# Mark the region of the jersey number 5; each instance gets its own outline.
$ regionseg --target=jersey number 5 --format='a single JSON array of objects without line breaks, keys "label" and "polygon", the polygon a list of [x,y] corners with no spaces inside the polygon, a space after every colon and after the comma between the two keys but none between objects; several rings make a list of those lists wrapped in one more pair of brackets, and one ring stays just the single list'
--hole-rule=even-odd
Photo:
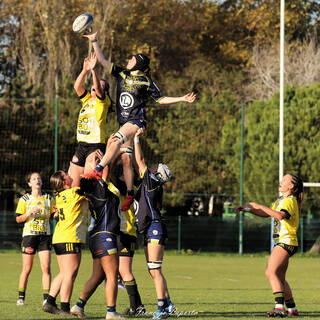
[{"label": "jersey number 5", "polygon": [[63,212],[63,208],[60,208],[59,211],[59,220],[63,221],[64,219],[65,221],[65,214]]}]

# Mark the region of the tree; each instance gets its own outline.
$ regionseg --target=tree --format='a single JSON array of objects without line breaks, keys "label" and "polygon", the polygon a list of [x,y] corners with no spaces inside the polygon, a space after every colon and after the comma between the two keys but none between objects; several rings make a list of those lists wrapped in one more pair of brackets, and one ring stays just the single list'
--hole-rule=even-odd
[{"label": "tree", "polygon": [[[277,195],[279,149],[279,93],[266,102],[258,101],[248,105],[246,109],[245,124],[245,145],[244,189],[246,201],[256,201],[269,206]],[[320,165],[317,160],[320,148],[317,142],[320,137],[319,121],[320,109],[319,99],[320,93],[320,84],[300,88],[287,87],[285,93],[284,138],[284,172],[295,173],[301,176],[303,180],[315,182],[319,180],[317,173],[320,169]],[[231,170],[234,178],[234,192],[238,193],[240,163],[234,159],[240,159],[240,120],[238,115],[237,119],[232,119],[227,122],[223,130],[222,142],[225,149],[224,153],[226,164]],[[313,209],[317,207],[317,191],[313,189],[307,189],[304,205],[304,211],[308,208]]]}]

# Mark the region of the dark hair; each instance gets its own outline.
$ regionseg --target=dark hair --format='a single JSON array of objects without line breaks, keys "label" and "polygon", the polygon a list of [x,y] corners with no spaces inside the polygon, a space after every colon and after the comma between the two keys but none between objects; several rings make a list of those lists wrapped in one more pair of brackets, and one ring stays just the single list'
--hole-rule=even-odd
[{"label": "dark hair", "polygon": [[56,196],[62,191],[64,190],[63,183],[64,185],[64,181],[63,174],[64,172],[61,170],[60,170],[56,172],[50,177],[50,184],[53,191],[53,195]]},{"label": "dark hair", "polygon": [[84,193],[88,193],[93,191],[95,186],[98,181],[96,179],[90,178],[86,178],[82,177],[80,180],[80,190],[79,188],[76,192],[80,195],[82,196],[86,194]]},{"label": "dark hair", "polygon": [[38,174],[41,178],[41,175],[37,172],[31,172],[27,174],[25,180],[26,178],[26,182],[29,183],[31,179],[31,176],[34,174]]},{"label": "dark hair", "polygon": [[289,173],[292,179],[292,182],[294,186],[292,190],[292,195],[296,197],[300,210],[301,209],[304,196],[304,192],[303,181],[300,177],[294,174]]}]

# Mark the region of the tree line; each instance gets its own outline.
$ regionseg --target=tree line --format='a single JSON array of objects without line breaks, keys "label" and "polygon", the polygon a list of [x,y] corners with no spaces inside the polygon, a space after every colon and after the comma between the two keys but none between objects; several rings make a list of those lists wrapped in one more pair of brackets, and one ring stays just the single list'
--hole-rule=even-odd
[{"label": "tree line", "polygon": [[[187,195],[202,194],[206,200],[211,195],[225,195],[237,202],[239,190],[240,114],[241,104],[246,103],[245,182],[245,199],[269,204],[277,193],[276,183],[278,174],[278,140],[279,26],[279,0],[180,1],[176,0],[136,1],[114,0],[78,1],[33,1],[3,0],[0,5],[0,29],[3,36],[0,45],[1,68],[0,72],[1,112],[0,120],[4,138],[1,148],[1,198],[7,189],[19,192],[25,188],[23,177],[26,171],[37,170],[47,177],[53,172],[54,126],[56,97],[59,97],[59,168],[66,167],[73,152],[77,114],[79,110],[79,103],[73,90],[73,83],[89,50],[88,40],[72,32],[72,22],[80,13],[89,12],[94,16],[94,30],[99,30],[99,41],[106,57],[120,65],[125,65],[128,58],[138,52],[145,52],[151,59],[152,77],[165,95],[174,96],[193,90],[198,91],[198,100],[194,106],[179,105],[163,107],[150,104],[148,125],[144,148],[150,161],[164,161],[174,168],[175,178],[169,186],[166,202],[172,206],[184,205]],[[316,160],[317,146],[313,145],[318,134],[317,123],[319,82],[318,23],[320,4],[316,1],[286,0],[286,75],[285,170],[291,170],[302,175],[305,180],[318,182]],[[110,82],[112,98],[115,96],[115,83],[102,68],[98,66],[98,73]],[[308,205],[314,209],[317,202],[316,191],[310,189]],[[117,127],[115,116],[111,114],[107,130],[112,133]]]}]

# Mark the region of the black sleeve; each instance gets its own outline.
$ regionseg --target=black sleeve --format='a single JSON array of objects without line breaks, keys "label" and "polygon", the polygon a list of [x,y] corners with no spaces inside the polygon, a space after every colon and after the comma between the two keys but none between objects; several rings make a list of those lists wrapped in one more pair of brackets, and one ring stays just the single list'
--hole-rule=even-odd
[{"label": "black sleeve", "polygon": [[117,78],[118,78],[120,73],[125,70],[125,69],[118,66],[114,64],[113,63],[111,71],[111,75],[112,75]]},{"label": "black sleeve", "polygon": [[285,213],[285,219],[290,219],[291,215],[290,214],[287,210],[283,209],[279,210]]},{"label": "black sleeve", "polygon": [[84,93],[80,96],[77,98],[81,99],[85,97],[88,91],[85,89]]}]

